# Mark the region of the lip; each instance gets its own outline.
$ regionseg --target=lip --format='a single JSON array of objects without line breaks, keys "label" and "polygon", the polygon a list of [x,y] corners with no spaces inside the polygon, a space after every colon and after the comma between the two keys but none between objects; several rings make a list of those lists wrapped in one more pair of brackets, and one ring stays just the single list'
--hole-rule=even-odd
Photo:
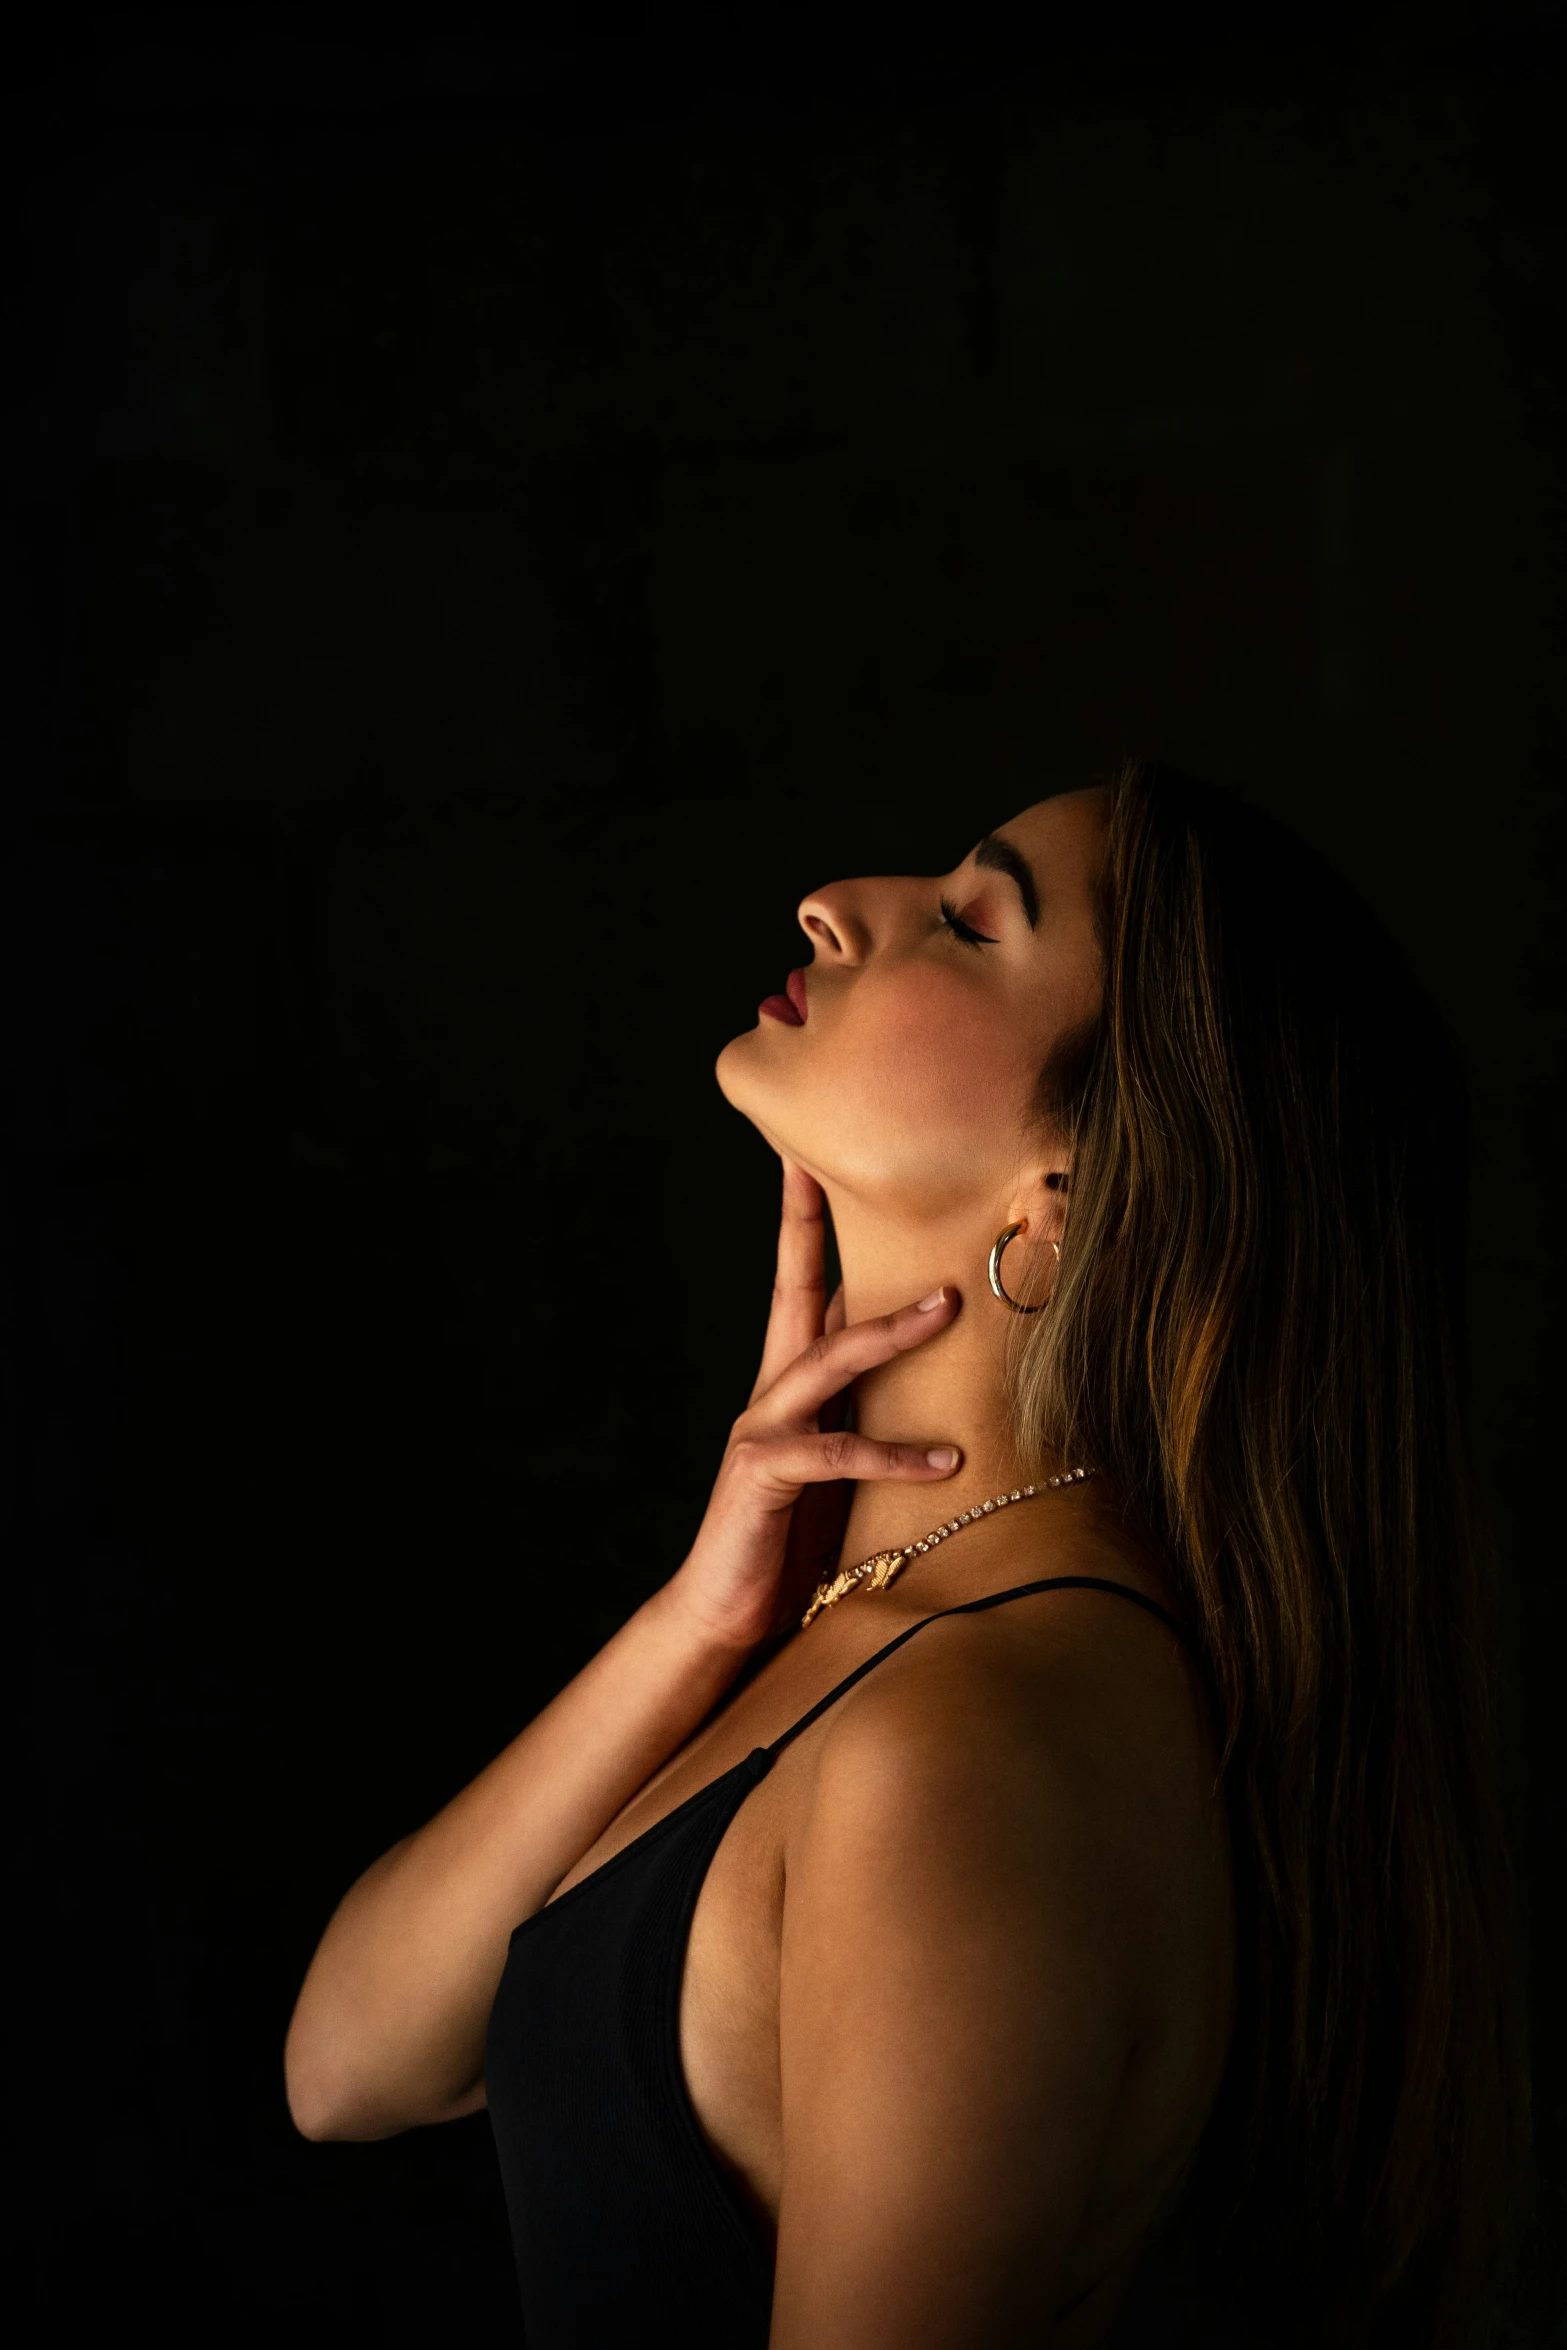
[{"label": "lip", "polygon": [[765,999],[759,1008],[761,1016],[771,1018],[785,1025],[804,1026],[808,1018],[808,1004],[804,971],[797,969],[789,972],[785,993],[772,995]]}]

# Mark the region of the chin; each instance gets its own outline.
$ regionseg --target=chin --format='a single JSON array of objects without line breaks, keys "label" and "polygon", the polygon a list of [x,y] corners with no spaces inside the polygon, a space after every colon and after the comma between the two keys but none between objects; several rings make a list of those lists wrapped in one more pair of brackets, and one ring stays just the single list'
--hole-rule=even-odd
[{"label": "chin", "polygon": [[735,1038],[723,1048],[714,1067],[717,1084],[727,1102],[754,1125],[772,1147],[793,1157],[771,1114],[781,1107],[780,1097],[784,1089],[768,1066],[767,1040],[762,1033],[762,1025]]},{"label": "chin", "polygon": [[756,1066],[757,1048],[762,1042],[759,1026],[731,1040],[720,1052],[715,1065],[715,1075],[718,1086],[727,1101],[744,1115],[751,1116],[757,1095],[768,1089],[759,1081],[762,1073]]}]

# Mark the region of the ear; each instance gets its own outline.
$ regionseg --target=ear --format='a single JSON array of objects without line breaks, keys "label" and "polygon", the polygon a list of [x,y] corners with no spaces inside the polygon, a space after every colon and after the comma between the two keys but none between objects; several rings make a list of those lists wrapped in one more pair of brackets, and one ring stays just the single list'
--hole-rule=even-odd
[{"label": "ear", "polygon": [[1069,1172],[1063,1159],[1052,1159],[1037,1166],[1015,1191],[1007,1212],[1007,1221],[1025,1224],[1026,1232],[1019,1236],[1018,1248],[1043,1249],[1048,1260],[1062,1241],[1066,1220]]}]

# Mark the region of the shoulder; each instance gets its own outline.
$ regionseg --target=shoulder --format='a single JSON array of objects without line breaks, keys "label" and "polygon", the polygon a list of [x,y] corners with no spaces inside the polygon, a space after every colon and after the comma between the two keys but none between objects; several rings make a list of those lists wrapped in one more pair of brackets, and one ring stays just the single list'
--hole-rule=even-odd
[{"label": "shoulder", "polygon": [[1055,1942],[1068,1916],[1097,1951],[1093,1964],[1135,1998],[1150,1957],[1150,1943],[1191,1910],[1222,1899],[1227,1874],[1211,1747],[1195,1678],[1172,1632],[1153,1615],[1107,1593],[1062,1589],[931,1624],[835,1709],[816,1755],[788,1866],[799,1890],[809,1882],[830,1907],[877,1905],[866,1931],[951,1921],[960,1888],[976,1929],[988,1918]]},{"label": "shoulder", "polygon": [[785,1848],[778,2043],[784,2140],[774,2338],[792,2343],[826,2339],[844,2305],[876,2310],[879,2341],[974,2341],[977,2310],[995,2311],[994,2339],[1032,2337],[1041,2312],[1078,2297],[1126,2258],[1187,2158],[1216,2090],[1228,2037],[1228,1893],[1223,1831],[1195,1690],[1171,1632],[1111,1595],[1066,1591],[931,1623],[835,1706],[806,1757]]}]

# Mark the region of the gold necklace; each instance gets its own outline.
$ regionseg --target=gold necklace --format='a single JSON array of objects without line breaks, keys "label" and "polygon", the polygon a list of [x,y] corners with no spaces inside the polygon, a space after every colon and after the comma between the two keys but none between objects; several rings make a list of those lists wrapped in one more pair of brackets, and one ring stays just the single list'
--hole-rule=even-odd
[{"label": "gold necklace", "polygon": [[968,1525],[1001,1508],[1091,1478],[1096,1472],[1086,1465],[993,1497],[931,1531],[927,1536],[896,1550],[879,1552],[821,1582],[800,1625],[807,1628],[817,1614],[862,1585],[874,1592],[885,1591],[912,1556],[932,1549]]}]

